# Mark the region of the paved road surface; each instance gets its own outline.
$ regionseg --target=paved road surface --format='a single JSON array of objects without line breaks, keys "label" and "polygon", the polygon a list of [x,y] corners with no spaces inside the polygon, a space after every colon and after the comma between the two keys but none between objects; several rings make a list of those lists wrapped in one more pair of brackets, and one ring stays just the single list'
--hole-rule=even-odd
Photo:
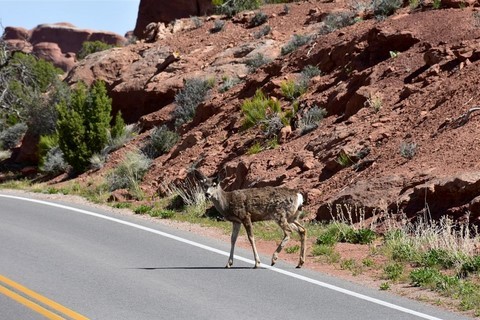
[{"label": "paved road surface", "polygon": [[[386,292],[372,290],[307,270],[299,270],[290,265],[279,263],[277,268],[252,269],[251,251],[238,248],[234,269],[224,269],[230,244],[176,230],[132,216],[125,216],[76,204],[68,205],[59,202],[31,201],[0,192],[0,319],[10,320],[55,318],[49,314],[73,318],[106,319],[296,319],[403,319],[464,319],[457,315],[415,302],[393,296]],[[49,313],[36,312],[28,302],[41,307]],[[269,257],[262,256],[262,261],[269,262]],[[16,294],[22,298],[11,298]]]}]

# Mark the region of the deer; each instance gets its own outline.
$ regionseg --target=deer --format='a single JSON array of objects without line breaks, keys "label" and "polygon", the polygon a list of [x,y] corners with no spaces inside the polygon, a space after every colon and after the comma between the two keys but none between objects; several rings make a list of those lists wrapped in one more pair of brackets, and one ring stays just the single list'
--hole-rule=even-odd
[{"label": "deer", "polygon": [[254,268],[258,268],[261,264],[254,240],[253,227],[253,222],[273,220],[279,225],[283,232],[283,238],[273,254],[271,261],[272,266],[276,263],[278,256],[290,238],[292,231],[298,232],[301,243],[299,262],[296,268],[301,268],[305,261],[306,249],[305,245],[306,237],[306,230],[303,225],[299,222],[299,218],[304,199],[300,192],[290,189],[282,187],[265,187],[235,190],[228,192],[221,187],[219,177],[212,178],[208,178],[197,170],[197,175],[203,185],[206,189],[206,198],[212,201],[218,212],[228,221],[232,222],[231,245],[229,258],[225,268],[231,268],[233,263],[235,244],[242,224],[243,225],[252,248],[255,262]]}]

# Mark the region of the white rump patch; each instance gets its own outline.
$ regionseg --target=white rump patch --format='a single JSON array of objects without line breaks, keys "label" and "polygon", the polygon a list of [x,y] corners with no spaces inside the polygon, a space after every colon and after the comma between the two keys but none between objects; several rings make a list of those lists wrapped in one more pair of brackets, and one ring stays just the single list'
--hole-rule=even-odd
[{"label": "white rump patch", "polygon": [[303,195],[301,193],[297,193],[297,198],[296,209],[298,210],[302,205],[304,201]]}]

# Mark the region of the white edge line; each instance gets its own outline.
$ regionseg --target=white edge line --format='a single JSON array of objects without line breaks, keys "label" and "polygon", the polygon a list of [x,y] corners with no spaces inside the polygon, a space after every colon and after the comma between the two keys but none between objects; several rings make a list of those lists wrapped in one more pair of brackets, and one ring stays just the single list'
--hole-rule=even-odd
[{"label": "white edge line", "polygon": [[[26,201],[50,206],[68,210],[99,218],[107,220],[155,234],[177,241],[199,248],[228,257],[230,253],[186,239],[167,233],[126,221],[85,210],[42,200],[32,199],[16,196],[0,194],[0,197],[8,198]],[[261,263],[260,267],[300,280],[329,289],[335,291],[373,303],[389,308],[430,320],[442,320],[442,319],[403,307],[375,298],[346,289],[317,280]],[[254,260],[235,255],[235,259],[251,264],[255,264]]]}]

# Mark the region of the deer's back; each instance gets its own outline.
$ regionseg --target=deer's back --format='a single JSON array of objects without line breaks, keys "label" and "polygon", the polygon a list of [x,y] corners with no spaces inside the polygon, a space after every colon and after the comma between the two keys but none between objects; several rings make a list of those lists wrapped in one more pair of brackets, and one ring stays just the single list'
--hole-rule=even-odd
[{"label": "deer's back", "polygon": [[237,217],[240,221],[250,214],[251,221],[278,220],[284,215],[290,223],[297,218],[298,214],[297,209],[301,206],[303,199],[298,192],[290,189],[271,187],[257,188],[238,190],[228,193],[230,205],[225,215],[225,219],[237,221]]}]

